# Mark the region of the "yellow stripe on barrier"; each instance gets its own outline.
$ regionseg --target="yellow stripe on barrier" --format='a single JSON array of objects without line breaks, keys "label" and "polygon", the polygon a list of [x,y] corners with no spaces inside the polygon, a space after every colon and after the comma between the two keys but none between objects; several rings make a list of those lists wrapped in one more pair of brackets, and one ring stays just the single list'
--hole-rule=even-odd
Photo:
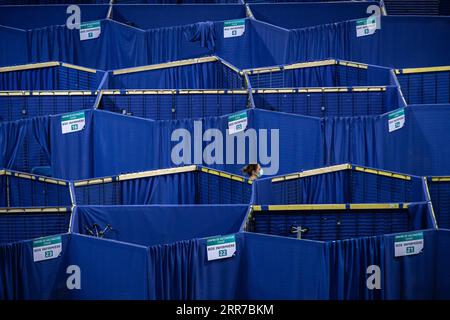
[{"label": "yellow stripe on barrier", "polygon": [[270,181],[273,183],[288,180],[305,177],[335,172],[345,170],[351,169],[352,168],[351,164],[340,164],[342,165],[337,165],[320,168],[316,169],[308,170],[298,173],[288,175],[274,178]]},{"label": "yellow stripe on barrier", "polygon": [[32,93],[29,91],[0,91],[0,96],[28,96]]},{"label": "yellow stripe on barrier", "polygon": [[281,71],[281,67],[262,67],[264,68],[247,69],[242,71],[245,73],[249,75],[261,74],[275,72],[279,72]]},{"label": "yellow stripe on barrier", "polygon": [[196,165],[189,165],[191,166],[186,166],[173,168],[154,170],[142,172],[126,174],[120,175],[117,177],[118,181],[122,181],[127,180],[157,176],[167,175],[179,173],[190,172],[198,170]]},{"label": "yellow stripe on barrier", "polygon": [[301,63],[297,63],[289,65],[287,65],[283,68],[286,70],[315,67],[323,66],[336,65],[337,63],[337,61],[333,59],[328,59],[330,60],[325,60],[309,62]]},{"label": "yellow stripe on barrier", "polygon": [[7,72],[18,71],[34,69],[50,67],[60,66],[60,62],[47,62],[43,63],[40,63],[28,64],[13,66],[5,67],[1,67],[0,69],[0,73]]},{"label": "yellow stripe on barrier", "polygon": [[36,179],[36,176],[33,176],[28,174],[18,173],[14,173],[14,176],[25,179],[34,180]]},{"label": "yellow stripe on barrier", "polygon": [[116,70],[113,71],[113,75],[118,75],[139,72],[148,71],[162,69],[189,65],[196,64],[218,61],[218,57],[212,56],[210,57],[206,57],[194,59],[181,60],[159,64],[150,65],[138,67],[129,68]]},{"label": "yellow stripe on barrier", "polygon": [[252,211],[261,211],[262,210],[260,205],[252,205]]},{"label": "yellow stripe on barrier", "polygon": [[0,175],[5,175],[5,170],[0,170]]},{"label": "yellow stripe on barrier", "polygon": [[37,179],[41,182],[43,182],[53,184],[63,185],[67,185],[67,182],[65,181],[55,179],[51,178],[48,178],[40,177]]},{"label": "yellow stripe on barrier", "polygon": [[225,94],[225,90],[180,90],[179,93],[182,94]]},{"label": "yellow stripe on barrier", "polygon": [[[149,95],[171,95],[176,93],[176,90],[127,90],[126,93],[128,95],[142,95],[140,94]],[[120,92],[116,94],[120,94]]]},{"label": "yellow stripe on barrier", "polygon": [[244,179],[243,177],[231,174],[224,172],[211,169],[202,167],[201,170],[201,171],[206,173],[216,175],[225,178],[233,180],[240,182],[244,182],[246,181],[250,184],[252,184],[252,181],[247,179]]},{"label": "yellow stripe on barrier", "polygon": [[432,182],[450,182],[450,177],[432,177]]},{"label": "yellow stripe on barrier", "polygon": [[373,174],[385,176],[389,177],[394,178],[405,180],[411,180],[411,176],[400,174],[390,172],[386,171],[371,169],[357,166],[354,168],[356,172],[357,171]]},{"label": "yellow stripe on barrier", "polygon": [[[377,210],[392,209],[399,209],[400,207],[399,203],[359,203],[357,204],[350,204],[350,209],[353,210],[364,210],[362,209],[374,210],[379,209]],[[407,208],[408,204],[404,203],[406,204],[403,204],[403,208]]]},{"label": "yellow stripe on barrier", "polygon": [[264,94],[270,94],[287,93],[294,93],[297,91],[294,89],[258,89],[256,90],[252,90],[253,93]]},{"label": "yellow stripe on barrier", "polygon": [[397,69],[396,72],[396,74],[405,74],[422,73],[437,72],[441,72],[450,71],[450,66],[436,66],[438,67],[433,67],[415,68]]},{"label": "yellow stripe on barrier", "polygon": [[368,69],[368,65],[366,64],[357,63],[345,61],[339,61],[339,65],[343,65],[344,66],[357,68],[364,69]]},{"label": "yellow stripe on barrier", "polygon": [[78,96],[89,95],[93,95],[91,91],[84,91],[76,90],[73,90],[69,91],[33,91],[32,94],[34,96]]},{"label": "yellow stripe on barrier", "polygon": [[373,92],[386,91],[386,87],[353,87],[352,90],[354,92]]},{"label": "yellow stripe on barrier", "polygon": [[[119,95],[121,94],[120,90],[102,90],[100,91],[104,94],[102,95]],[[127,93],[128,95],[128,90]]]},{"label": "yellow stripe on barrier", "polygon": [[38,208],[34,207],[30,207],[28,208],[0,208],[0,213],[50,213],[59,212],[64,213],[70,211],[65,207],[40,207]]},{"label": "yellow stripe on barrier", "polygon": [[107,177],[109,178],[100,178],[87,180],[83,180],[74,182],[74,186],[77,187],[92,185],[99,184],[109,183],[113,181],[113,178],[111,177]]},{"label": "yellow stripe on barrier", "polygon": [[347,209],[345,204],[297,204],[295,205],[269,205],[268,208],[269,211],[303,211],[324,210],[343,210]]},{"label": "yellow stripe on barrier", "polygon": [[90,73],[96,73],[97,71],[97,70],[80,66],[75,65],[66,63],[62,63],[62,66],[65,67],[73,69]]}]

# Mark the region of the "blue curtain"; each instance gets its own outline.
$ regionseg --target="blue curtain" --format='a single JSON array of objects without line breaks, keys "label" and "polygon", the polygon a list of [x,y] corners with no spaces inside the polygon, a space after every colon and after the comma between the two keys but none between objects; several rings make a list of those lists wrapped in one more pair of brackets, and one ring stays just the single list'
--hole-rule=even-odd
[{"label": "blue curtain", "polygon": [[247,212],[248,206],[242,205],[175,206],[161,206],[118,206],[77,207],[73,220],[73,232],[83,234],[91,234],[87,229],[94,230],[92,225],[96,224],[103,230],[108,223],[113,229],[105,233],[105,238],[126,242],[149,246],[161,244],[167,244],[183,240],[206,237],[221,234],[229,234],[238,232]]},{"label": "blue curtain", "polygon": [[122,203],[127,205],[142,204],[195,204],[196,195],[195,172],[187,172],[178,174],[158,176],[140,179],[128,180],[124,181],[122,186],[123,192],[122,199]]},{"label": "blue curtain", "polygon": [[83,179],[92,177],[94,173],[94,151],[98,148],[97,144],[94,149],[92,134],[93,136],[93,115],[94,111],[90,110],[84,111],[85,117],[85,126],[83,130],[64,134],[62,133],[61,124],[61,115],[51,116],[50,133],[50,144],[52,169],[54,177],[70,180]]},{"label": "blue curtain", "polygon": [[[286,62],[319,60],[330,57],[379,65],[388,67],[405,68],[412,67],[446,65],[450,63],[448,56],[440,54],[448,50],[448,42],[443,40],[450,37],[450,17],[413,17],[381,16],[381,28],[372,35],[361,37],[356,37],[356,21],[349,21],[298,29],[290,31],[290,38],[288,48],[289,55]],[[411,34],[410,29],[414,24],[419,32]],[[417,46],[424,49],[420,52],[416,51]]]}]

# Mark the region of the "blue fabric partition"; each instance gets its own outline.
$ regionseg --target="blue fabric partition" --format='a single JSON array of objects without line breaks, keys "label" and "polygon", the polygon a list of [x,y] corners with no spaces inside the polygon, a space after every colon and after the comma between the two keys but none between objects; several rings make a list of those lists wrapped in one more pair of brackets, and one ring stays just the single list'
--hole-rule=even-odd
[{"label": "blue fabric partition", "polygon": [[110,89],[207,89],[242,89],[244,85],[242,77],[228,67],[217,61],[218,62],[206,62],[174,67],[169,67],[153,70],[128,73],[110,76],[108,80]]},{"label": "blue fabric partition", "polygon": [[305,68],[283,69],[279,71],[251,74],[248,75],[252,88],[271,88],[294,87],[336,87],[359,86],[375,86],[392,84],[392,81],[389,69],[372,66],[368,66],[363,68],[342,65],[338,63],[323,66],[309,67]]},{"label": "blue fabric partition", "polygon": [[291,4],[282,3],[278,4],[251,4],[250,8],[256,20],[264,21],[287,29],[294,29],[337,22],[350,20],[360,18],[365,18],[369,16],[366,12],[369,5],[378,5],[377,1],[365,1],[363,2],[337,2],[325,3],[327,2],[318,3],[310,2]]},{"label": "blue fabric partition", "polygon": [[279,237],[245,233],[245,252],[246,256],[242,263],[246,276],[242,280],[241,299],[260,299],[264,300],[281,299],[309,299],[328,299],[329,293],[329,268],[326,262],[327,257],[325,252],[323,243],[312,241],[300,241]]},{"label": "blue fabric partition", "polygon": [[199,4],[195,6],[179,4],[170,5],[135,5],[119,4],[113,6],[112,15],[113,19],[123,23],[128,24],[141,29],[150,29],[186,25],[206,21],[218,21],[245,18],[245,7],[241,4],[213,5],[207,4]]},{"label": "blue fabric partition", "polygon": [[[0,299],[65,299],[146,299],[148,290],[147,275],[147,251],[145,247],[98,239],[74,234],[70,235],[62,235],[62,254],[57,258],[33,263],[33,241],[28,241],[0,246],[1,263],[0,276]],[[66,283],[73,271],[66,272],[69,266],[78,266],[80,271],[80,282],[81,290],[68,290]]]},{"label": "blue fabric partition", "polygon": [[169,93],[167,91],[154,94],[116,94],[108,95],[104,93],[98,106],[98,109],[144,118],[156,120],[170,120],[221,116],[247,109],[248,97],[248,92],[244,91],[239,93],[229,92],[220,93],[208,92],[203,91],[198,93],[188,94],[176,92]]},{"label": "blue fabric partition", "polygon": [[215,53],[222,58],[241,69],[282,64],[286,62],[286,51],[289,38],[289,31],[285,29],[252,19],[246,19],[244,34],[240,37],[224,38],[224,22],[215,22],[216,46]]},{"label": "blue fabric partition", "polygon": [[252,218],[248,230],[256,233],[274,235],[293,238],[297,238],[297,233],[292,231],[292,228],[300,227],[308,230],[302,234],[302,239],[321,241],[332,241],[373,236],[394,233],[434,228],[434,222],[426,202],[408,204],[408,208],[374,209],[317,210],[294,210],[266,211],[264,206],[262,212],[257,211],[252,214]]},{"label": "blue fabric partition", "polygon": [[246,205],[210,205],[206,206],[119,206],[77,207],[73,220],[73,232],[83,234],[90,234],[86,228],[92,230],[95,223],[102,229],[108,224],[113,228],[105,233],[105,238],[149,246],[160,244],[167,244],[183,240],[206,237],[221,234],[229,234],[238,232],[244,220],[248,209]]},{"label": "blue fabric partition", "polygon": [[103,71],[88,72],[69,67],[59,66],[53,66],[51,67],[46,67],[29,69],[3,72],[0,72],[0,90],[8,91],[13,90],[21,90],[25,91],[32,90],[76,90],[93,91],[97,90],[104,75]]},{"label": "blue fabric partition", "polygon": [[421,202],[427,200],[425,194],[423,183],[421,178],[412,176],[408,180],[390,177],[379,174],[368,173],[352,170],[345,170],[335,172],[320,174],[294,179],[276,182],[272,182],[272,178],[268,178],[255,181],[254,185],[254,203],[263,205],[278,204],[321,204],[326,203],[330,204],[343,203],[388,203]]},{"label": "blue fabric partition", "polygon": [[[279,160],[278,171],[271,174],[284,174],[292,172],[315,168],[323,166],[323,161],[324,157],[322,145],[322,132],[320,119],[316,118],[292,115],[262,110],[254,110],[254,127],[256,130],[263,129],[267,130],[268,137],[271,130],[278,130],[279,138]],[[275,153],[276,147],[272,147],[271,139],[268,139],[268,149]],[[268,165],[265,160],[260,158],[259,162],[264,168]],[[273,158],[271,165],[275,168],[278,166]],[[294,143],[297,148],[291,148]],[[276,158],[276,154],[271,156]]]},{"label": "blue fabric partition", "polygon": [[373,91],[355,91],[348,87],[346,92],[330,91],[325,90],[321,91],[300,90],[292,89],[292,92],[287,92],[283,89],[278,92],[265,93],[264,90],[257,90],[253,95],[255,106],[257,108],[273,111],[283,112],[316,117],[353,116],[378,115],[399,108],[399,93],[397,88],[393,86],[387,86],[385,90]]},{"label": "blue fabric partition", "polygon": [[[70,30],[63,26],[53,26],[27,31],[27,44],[29,55],[29,62],[39,62],[52,60],[61,61],[93,68],[107,70],[131,67],[177,60],[195,57],[212,53],[214,46],[213,24],[204,22],[191,25],[153,29],[146,31],[128,26],[111,20],[101,20],[101,33],[99,38],[80,42],[79,30]],[[92,60],[92,52],[97,52],[97,59]],[[121,43],[120,47],[117,43]]]},{"label": "blue fabric partition", "polygon": [[[448,41],[443,40],[450,38],[450,17],[423,17],[411,16],[399,17],[381,16],[381,29],[376,31],[375,34],[363,37],[356,37],[356,21],[350,21],[307,28],[297,29],[290,31],[290,43],[288,47],[289,57],[286,62],[319,60],[331,57],[347,60],[397,68],[420,67],[442,65],[450,65],[448,55],[442,54],[448,50]],[[411,32],[412,25],[418,32]],[[419,46],[423,50],[416,50]]]},{"label": "blue fabric partition", "polygon": [[[101,20],[101,33],[98,39],[80,41],[78,29],[69,30],[64,26],[52,26],[38,29],[34,29],[27,31],[27,36],[29,55],[29,62],[56,61],[62,61],[70,63],[104,70],[142,65],[148,64],[146,35],[144,31],[126,26],[119,23],[108,20]],[[96,59],[92,60],[92,54],[96,54]],[[114,43],[122,43],[118,46]]]},{"label": "blue fabric partition", "polygon": [[[5,6],[1,8],[0,15],[0,25],[8,26],[26,30],[40,28],[53,25],[65,25],[70,15],[66,13],[66,11],[69,5],[43,5],[16,6]],[[109,5],[85,5],[81,4],[79,5],[81,12],[81,22],[105,19],[107,16]]]},{"label": "blue fabric partition", "polygon": [[185,300],[198,299],[202,300],[211,299],[244,299],[242,288],[245,276],[241,266],[246,258],[245,239],[243,234],[236,234],[236,254],[231,258],[212,261],[207,261],[206,240],[197,239],[179,242],[169,245],[160,245],[149,247],[148,254],[149,299],[164,300]]},{"label": "blue fabric partition", "polygon": [[[0,43],[0,66],[16,65],[28,63],[27,49],[26,42],[26,32],[18,29],[6,27],[0,25],[0,37],[2,40]],[[3,78],[0,82],[0,85],[3,81]]]},{"label": "blue fabric partition", "polygon": [[[448,147],[449,138],[446,119],[450,116],[450,110],[449,105],[440,104],[442,105],[422,105],[410,106],[405,109],[405,125],[402,129],[389,133],[388,130],[388,115],[384,115],[378,120],[377,129],[382,131],[375,131],[378,136],[382,135],[381,144],[377,144],[376,149],[377,155],[381,162],[379,167],[398,172],[406,172],[418,175],[446,175],[450,174],[447,160],[450,156],[450,150]],[[369,141],[366,146],[370,146]]]},{"label": "blue fabric partition", "polygon": [[436,180],[431,177],[427,179],[429,192],[437,222],[438,227],[448,229],[450,228],[450,182],[445,179],[438,179],[442,181],[433,181]]},{"label": "blue fabric partition", "polygon": [[51,147],[49,131],[50,122],[50,118],[48,117],[42,117],[23,120],[19,120],[12,122],[4,122],[0,123],[0,167],[21,171],[29,172],[34,166],[47,166],[50,164],[51,152]]},{"label": "blue fabric partition", "polygon": [[46,92],[47,95],[33,95],[29,92],[24,93],[20,96],[18,92],[11,92],[0,96],[0,122],[5,121],[12,121],[29,118],[64,113],[93,108],[95,102],[96,96],[95,94],[77,95],[75,93],[62,95],[57,95],[53,92]]},{"label": "blue fabric partition", "polygon": [[436,255],[435,256],[437,260],[436,264],[436,268],[434,272],[436,285],[435,289],[437,293],[435,298],[442,299],[450,300],[450,271],[450,260],[448,254],[448,250],[450,243],[450,230],[446,229],[442,229],[437,231],[436,243],[437,245]]},{"label": "blue fabric partition", "polygon": [[60,178],[64,177],[68,180],[82,179],[92,177],[94,173],[94,150],[92,142],[93,128],[93,110],[84,110],[85,118],[85,126],[83,130],[66,134],[62,134],[61,123],[61,115],[51,116],[49,135],[51,143],[51,163],[54,177]]}]

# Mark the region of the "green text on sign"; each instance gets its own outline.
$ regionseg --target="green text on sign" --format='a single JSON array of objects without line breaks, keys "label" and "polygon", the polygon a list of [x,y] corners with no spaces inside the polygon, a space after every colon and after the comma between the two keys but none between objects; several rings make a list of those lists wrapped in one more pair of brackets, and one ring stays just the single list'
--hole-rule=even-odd
[{"label": "green text on sign", "polygon": [[206,243],[207,253],[207,257],[208,261],[216,260],[220,259],[229,258],[235,254],[236,250],[236,244],[235,235],[229,235],[225,236],[215,237],[207,239]]}]

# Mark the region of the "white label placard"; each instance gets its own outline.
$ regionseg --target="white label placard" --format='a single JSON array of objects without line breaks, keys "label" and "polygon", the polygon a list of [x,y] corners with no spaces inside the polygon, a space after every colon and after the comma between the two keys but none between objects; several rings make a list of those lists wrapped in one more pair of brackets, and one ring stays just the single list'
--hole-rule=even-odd
[{"label": "white label placard", "polygon": [[241,111],[243,112],[236,113],[228,117],[228,124],[229,134],[232,134],[243,131],[247,128],[248,120],[246,111]]},{"label": "white label placard", "polygon": [[47,237],[38,239],[33,242],[33,258],[34,262],[58,258],[62,251],[62,243],[61,236],[54,236],[52,237]]},{"label": "white label placard", "polygon": [[404,126],[405,122],[405,118],[404,108],[399,109],[393,112],[388,115],[388,120],[389,132],[392,132],[402,128]]},{"label": "white label placard", "polygon": [[94,21],[90,22],[80,23],[80,40],[82,41],[87,40],[94,39],[99,37],[101,33],[101,25],[100,21]]},{"label": "white label placard", "polygon": [[207,239],[207,257],[208,261],[220,259],[229,258],[235,254],[236,250],[236,246],[235,235],[229,235],[225,236],[215,237]]},{"label": "white label placard", "polygon": [[80,111],[82,112],[76,112],[61,116],[61,124],[62,134],[65,134],[80,131],[84,129],[85,125],[85,115],[84,111]]},{"label": "white label placard", "polygon": [[413,233],[404,234],[395,236],[395,257],[414,255],[421,253],[424,247],[424,243],[423,232],[415,232]]},{"label": "white label placard", "polygon": [[374,34],[377,28],[377,25],[376,18],[368,18],[366,19],[357,20],[356,23],[356,31],[357,37],[367,36],[370,35]]},{"label": "white label placard", "polygon": [[245,32],[245,19],[238,19],[240,20],[235,20],[225,21],[224,24],[224,38],[237,37],[242,36]]}]

